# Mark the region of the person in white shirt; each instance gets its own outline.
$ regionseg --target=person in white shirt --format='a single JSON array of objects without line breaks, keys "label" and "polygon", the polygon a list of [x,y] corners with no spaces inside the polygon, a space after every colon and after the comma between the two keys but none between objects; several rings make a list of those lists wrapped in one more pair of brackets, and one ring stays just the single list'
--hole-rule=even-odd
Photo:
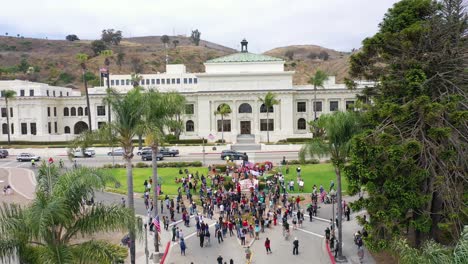
[{"label": "person in white shirt", "polygon": [[294,182],[292,179],[289,183],[289,189],[290,191],[294,191]]}]

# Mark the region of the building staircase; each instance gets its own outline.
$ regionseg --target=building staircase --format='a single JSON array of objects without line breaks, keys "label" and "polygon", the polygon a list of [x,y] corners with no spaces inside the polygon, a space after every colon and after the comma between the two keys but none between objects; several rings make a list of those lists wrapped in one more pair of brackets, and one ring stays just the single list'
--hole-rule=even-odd
[{"label": "building staircase", "polygon": [[249,134],[241,134],[237,136],[237,139],[235,144],[231,145],[231,149],[236,151],[240,151],[261,150],[261,144],[257,144],[255,141],[255,135]]}]

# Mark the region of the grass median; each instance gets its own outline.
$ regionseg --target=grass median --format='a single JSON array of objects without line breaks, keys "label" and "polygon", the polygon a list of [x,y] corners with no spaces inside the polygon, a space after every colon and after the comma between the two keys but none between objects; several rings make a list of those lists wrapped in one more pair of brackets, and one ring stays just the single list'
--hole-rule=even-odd
[{"label": "grass median", "polygon": [[[333,166],[327,162],[323,164],[291,165],[289,170],[289,174],[286,174],[286,170],[284,166],[281,170],[285,176],[286,180],[290,181],[291,179],[295,181],[295,189],[297,193],[298,187],[296,180],[296,169],[299,165],[301,168],[301,175],[305,182],[304,193],[311,193],[314,184],[319,188],[321,184],[328,191],[332,179],[336,184],[336,178]],[[190,173],[194,174],[198,171],[199,175],[207,175],[207,168],[201,167],[189,167],[187,168],[158,168],[158,174],[162,182],[162,189],[165,194],[173,195],[177,195],[177,189],[180,185],[179,183],[175,184],[175,177],[179,178],[186,174],[180,175],[179,170],[188,169]],[[151,168],[133,168],[134,186],[134,192],[139,193],[144,193],[144,181],[149,179],[153,173]],[[116,188],[112,185],[107,186],[119,193],[125,194],[127,190],[126,173],[126,169],[121,168],[119,169],[108,169],[117,179],[120,183],[120,187]],[[347,187],[347,181],[343,175],[342,182],[343,191],[345,194]],[[208,181],[208,185],[212,182]]]}]

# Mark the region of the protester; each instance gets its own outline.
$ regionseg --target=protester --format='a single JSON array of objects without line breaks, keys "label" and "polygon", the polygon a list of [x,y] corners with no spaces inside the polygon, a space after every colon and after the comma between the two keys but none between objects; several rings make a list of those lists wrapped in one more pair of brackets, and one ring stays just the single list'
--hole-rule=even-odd
[{"label": "protester", "polygon": [[270,245],[271,243],[268,237],[267,237],[265,241],[265,246],[267,254],[272,253]]},{"label": "protester", "polygon": [[297,255],[299,254],[298,252],[299,242],[297,237],[296,236],[293,242],[293,255]]}]

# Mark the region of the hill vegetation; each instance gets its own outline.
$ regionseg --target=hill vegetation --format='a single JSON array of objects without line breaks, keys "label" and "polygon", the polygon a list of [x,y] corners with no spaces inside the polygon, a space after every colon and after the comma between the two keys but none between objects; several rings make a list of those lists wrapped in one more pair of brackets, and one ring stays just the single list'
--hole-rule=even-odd
[{"label": "hill vegetation", "polygon": [[[83,85],[80,66],[74,57],[79,53],[84,53],[89,55],[87,80],[90,86],[99,86],[99,68],[104,65],[104,58],[97,55],[96,49],[103,49],[102,45],[106,45],[103,41],[81,40],[75,35],[68,35],[68,40],[54,40],[4,36],[0,36],[0,79],[4,80],[15,79],[28,80],[81,89]],[[165,36],[157,36],[122,38],[117,45],[108,43],[106,48],[113,50],[110,67],[111,74],[126,74],[134,72],[147,73],[165,72],[166,51],[167,51],[169,63],[182,63],[186,65],[189,72],[204,72],[204,61],[237,52],[236,50],[208,41],[200,40],[198,47],[190,37],[180,36],[170,36],[168,41]],[[278,48],[265,52],[265,54],[286,59],[285,70],[297,71],[294,77],[294,84],[306,84],[312,74],[319,68],[332,75],[337,75],[337,81],[343,81],[348,68],[348,54],[317,46],[306,45],[302,46],[291,46]]]}]

